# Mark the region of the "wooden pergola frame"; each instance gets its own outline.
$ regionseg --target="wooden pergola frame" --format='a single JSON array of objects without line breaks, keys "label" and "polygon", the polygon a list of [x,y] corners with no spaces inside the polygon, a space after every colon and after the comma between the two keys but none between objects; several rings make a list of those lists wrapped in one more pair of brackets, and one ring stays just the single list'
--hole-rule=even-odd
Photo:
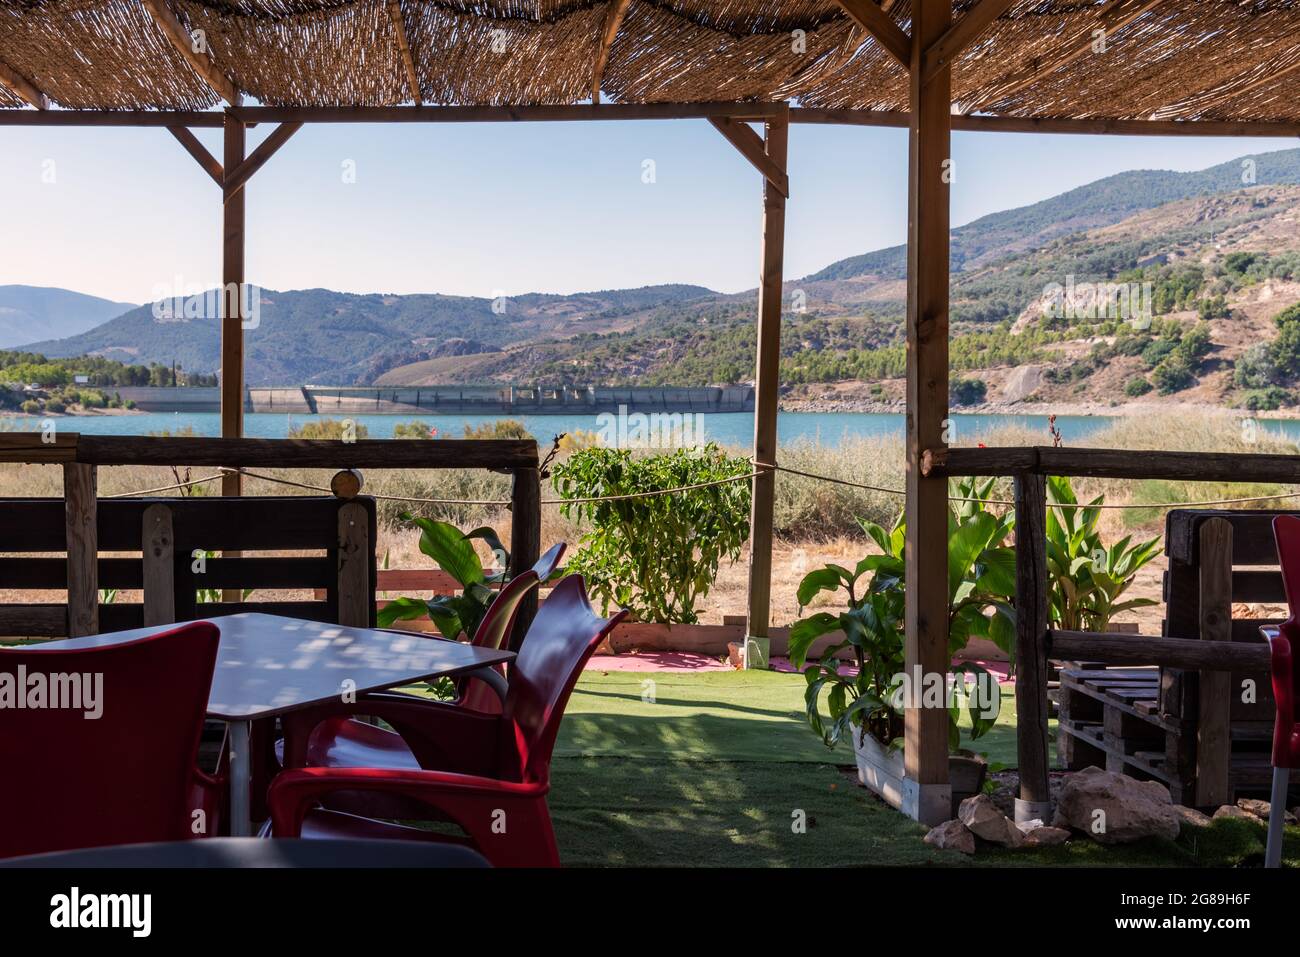
[{"label": "wooden pergola frame", "polygon": [[[770,102],[599,104],[600,80],[628,3],[611,6],[592,73],[592,104],[545,106],[424,106],[409,50],[400,2],[387,3],[416,106],[352,107],[245,106],[222,66],[175,37],[188,62],[229,104],[224,111],[50,110],[48,99],[28,81],[0,63],[0,82],[38,109],[0,111],[0,126],[130,126],[167,128],[223,192],[223,287],[240,290],[245,280],[245,184],[302,125],[310,123],[433,123],[707,119],[764,177],[764,215],[759,285],[754,456],[758,463],[775,464],[785,206],[789,193],[787,149],[789,124],[836,124],[905,128],[909,131],[906,466],[907,470],[906,619],[906,668],[942,673],[947,671],[947,473],[931,466],[946,455],[943,423],[948,416],[949,254],[949,163],[952,131],[1160,136],[1300,136],[1300,123],[1030,118],[951,114],[951,63],[1011,5],[1011,0],[981,0],[954,23],[951,0],[912,0],[910,36],[888,14],[891,1],[838,0],[847,14],[909,72],[909,112],[797,108]],[[949,817],[947,710],[915,707],[906,711],[905,762],[909,789],[902,804],[906,814],[930,824]],[[767,660],[775,471],[760,468],[753,490],[746,661],[753,666]],[[243,437],[243,340],[239,295],[227,295],[222,318],[222,437]],[[1018,816],[1046,813],[1046,732],[1021,741],[1022,788]],[[1020,507],[1029,529],[1043,506],[1041,483],[1029,483]],[[1116,28],[1157,5],[1160,0],[1130,0],[1115,7]],[[193,135],[194,128],[222,128],[224,148],[220,162]],[[279,124],[251,155],[245,145],[246,128],[263,123]],[[165,3],[146,3],[170,37],[177,32]],[[1030,648],[1041,615],[1026,615],[1019,642]],[[1025,680],[1023,709],[1039,708],[1042,689]],[[223,481],[224,494],[240,495],[240,475],[229,473]],[[1039,78],[1041,71],[1014,79],[1021,88]],[[763,123],[762,137],[751,125]]]}]

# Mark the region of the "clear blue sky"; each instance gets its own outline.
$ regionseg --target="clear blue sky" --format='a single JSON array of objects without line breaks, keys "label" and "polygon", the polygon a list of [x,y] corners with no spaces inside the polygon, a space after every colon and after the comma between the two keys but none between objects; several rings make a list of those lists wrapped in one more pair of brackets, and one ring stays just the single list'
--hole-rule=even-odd
[{"label": "clear blue sky", "polygon": [[[471,125],[305,126],[248,186],[248,279],[274,290],[322,286],[353,292],[435,292],[475,295],[564,292],[681,281],[734,292],[756,285],[761,205],[759,177],[705,121]],[[0,282],[64,287],[123,301],[145,302],[159,284],[214,286],[220,275],[220,197],[214,185],[164,129],[47,129],[0,127]],[[794,280],[843,257],[904,241],[906,225],[906,136],[902,130],[796,126],[791,131],[786,277]],[[1242,155],[1297,146],[1290,140],[1136,138],[955,133],[953,223],[1036,201],[1115,172],[1136,168],[1198,169]],[[220,157],[219,131],[200,131],[199,136]],[[642,183],[643,160],[654,160],[656,183]],[[355,162],[356,183],[342,182],[346,161]],[[250,149],[269,132],[260,128],[250,133]]]}]

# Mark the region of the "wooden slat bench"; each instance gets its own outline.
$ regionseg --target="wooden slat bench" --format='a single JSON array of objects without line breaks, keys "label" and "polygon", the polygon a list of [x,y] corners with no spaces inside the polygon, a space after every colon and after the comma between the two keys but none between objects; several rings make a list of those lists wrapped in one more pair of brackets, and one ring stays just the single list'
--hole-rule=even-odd
[{"label": "wooden slat bench", "polygon": [[[1066,668],[1062,670],[1058,751],[1068,769],[1094,764],[1167,783],[1176,802],[1207,808],[1233,802],[1239,793],[1267,792],[1270,776],[1268,760],[1275,709],[1268,672],[1200,672],[1179,668]],[[1164,637],[1260,643],[1259,626],[1278,621],[1269,617],[1247,617],[1241,605],[1286,603],[1270,523],[1278,511],[1174,510],[1167,515]]]},{"label": "wooden slat bench", "polygon": [[[374,626],[376,513],[374,499],[290,496],[257,498],[184,497],[180,498],[101,499],[97,504],[98,553],[129,553],[140,557],[97,557],[97,584],[102,590],[143,591],[143,602],[98,604],[98,630],[104,632],[249,611],[361,626]],[[0,499],[0,555],[0,589],[62,591],[69,588],[69,562],[43,553],[65,553],[65,502],[60,499]],[[59,638],[73,635],[67,603],[0,604],[0,638]],[[198,602],[198,590],[254,590],[248,602]],[[257,600],[256,590],[302,590],[309,596],[319,587],[323,597],[288,601]],[[196,553],[236,553],[238,557],[195,558]],[[309,552],[300,556],[269,556],[274,551]]]}]

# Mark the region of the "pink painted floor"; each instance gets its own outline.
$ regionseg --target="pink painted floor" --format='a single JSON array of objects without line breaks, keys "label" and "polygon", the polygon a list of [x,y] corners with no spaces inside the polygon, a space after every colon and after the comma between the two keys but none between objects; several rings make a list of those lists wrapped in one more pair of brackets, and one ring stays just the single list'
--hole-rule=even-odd
[{"label": "pink painted floor", "polygon": [[[653,672],[695,672],[732,670],[731,665],[722,658],[691,653],[671,652],[647,652],[615,655],[597,655],[592,657],[587,666],[587,670],[604,671]],[[1007,662],[985,661],[976,661],[997,676],[1000,682],[1008,682]],[[793,674],[796,670],[787,658],[776,657],[771,660],[773,670]],[[852,669],[847,665],[842,668],[842,673],[851,675]]]}]

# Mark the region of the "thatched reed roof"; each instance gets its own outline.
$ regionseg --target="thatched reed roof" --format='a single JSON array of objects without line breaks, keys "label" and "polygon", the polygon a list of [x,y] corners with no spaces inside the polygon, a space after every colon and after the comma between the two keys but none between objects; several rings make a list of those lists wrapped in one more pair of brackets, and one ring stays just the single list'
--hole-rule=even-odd
[{"label": "thatched reed roof", "polygon": [[[571,104],[590,98],[594,72],[608,100],[624,103],[788,100],[803,106],[906,111],[908,79],[903,68],[832,0],[433,0],[0,0],[0,79],[16,77],[60,107],[78,109],[205,109],[222,103],[220,88],[275,106],[377,106],[420,101],[427,104]],[[1300,0],[1020,0],[983,32],[954,64],[953,97],[962,112],[1050,118],[1187,119],[1300,121]],[[206,42],[206,60],[216,72],[202,75],[159,22],[162,16]],[[886,1],[891,17],[908,30],[909,0]],[[0,108],[27,105],[12,87],[0,82]],[[1109,24],[1103,53],[1090,49],[1101,24]],[[954,16],[961,17],[973,0],[956,0]],[[607,50],[602,37],[617,26]]]}]

